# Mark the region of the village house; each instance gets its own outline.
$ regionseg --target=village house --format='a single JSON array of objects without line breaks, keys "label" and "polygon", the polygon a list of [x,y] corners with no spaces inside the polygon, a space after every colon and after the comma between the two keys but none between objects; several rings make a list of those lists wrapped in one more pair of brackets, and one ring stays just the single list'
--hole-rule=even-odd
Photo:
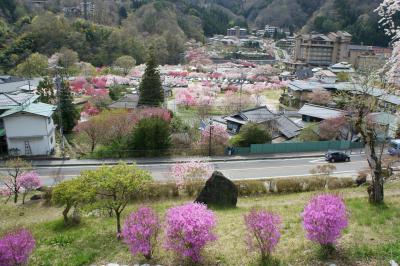
[{"label": "village house", "polygon": [[49,155],[54,152],[55,144],[55,127],[52,116],[56,108],[52,105],[41,103],[37,103],[38,96],[31,93],[22,93],[17,92],[13,93],[0,93],[0,138],[1,152],[5,154],[6,150],[14,155],[24,155],[28,156],[43,155]]},{"label": "village house", "polygon": [[230,116],[224,117],[227,127],[227,131],[232,134],[238,134],[242,126],[250,122],[265,125],[271,133],[274,142],[280,142],[284,140],[292,139],[298,135],[301,127],[284,115],[271,112],[266,106],[261,106],[255,108],[244,110],[238,113],[234,114]]}]

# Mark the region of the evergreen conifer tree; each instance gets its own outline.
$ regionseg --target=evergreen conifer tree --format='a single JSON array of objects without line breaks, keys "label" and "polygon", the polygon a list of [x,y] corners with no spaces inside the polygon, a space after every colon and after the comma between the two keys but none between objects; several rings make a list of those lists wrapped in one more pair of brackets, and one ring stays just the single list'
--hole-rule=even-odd
[{"label": "evergreen conifer tree", "polygon": [[161,80],[160,78],[160,74],[157,68],[158,66],[155,56],[154,52],[151,48],[150,52],[149,57],[146,63],[146,68],[139,86],[140,97],[139,100],[139,104],[142,105],[158,106],[161,105],[164,99],[164,93]]},{"label": "evergreen conifer tree", "polygon": [[59,109],[56,115],[55,119],[57,124],[60,125],[61,120],[60,117],[61,115],[62,119],[63,131],[67,133],[72,131],[72,130],[75,126],[80,116],[78,111],[75,107],[73,103],[73,98],[68,82],[64,81],[61,85],[61,88],[59,94]]}]

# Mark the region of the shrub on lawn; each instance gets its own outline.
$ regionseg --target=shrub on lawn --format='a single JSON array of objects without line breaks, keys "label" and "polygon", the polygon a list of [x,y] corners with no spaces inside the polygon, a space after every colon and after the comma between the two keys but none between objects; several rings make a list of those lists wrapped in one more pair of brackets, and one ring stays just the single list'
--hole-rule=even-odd
[{"label": "shrub on lawn", "polygon": [[168,209],[166,215],[166,239],[165,246],[166,248],[175,252],[184,259],[190,259],[191,261],[196,263],[201,261],[201,252],[206,245],[210,242],[216,240],[216,237],[212,231],[216,225],[216,219],[214,213],[210,210],[207,209],[206,205],[198,203],[190,203]]},{"label": "shrub on lawn", "polygon": [[210,177],[212,173],[214,168],[210,163],[206,162],[192,160],[188,162],[177,163],[172,166],[170,170],[172,176],[176,182],[176,183],[182,190],[186,192],[187,195],[192,196],[199,193],[203,187],[206,180]]},{"label": "shrub on lawn", "polygon": [[170,198],[174,198],[179,196],[179,191],[178,187],[175,182],[167,182],[163,183],[157,182],[153,182],[155,183],[150,183],[146,185],[144,189],[136,194],[134,196],[135,199],[146,200],[152,200]]},{"label": "shrub on lawn", "polygon": [[259,195],[266,194],[268,191],[264,183],[264,181],[258,180],[249,180],[245,181],[236,181],[234,182],[238,188],[239,196],[244,196]]},{"label": "shrub on lawn", "polygon": [[355,181],[351,178],[343,178],[331,177],[329,181],[329,188],[332,189],[336,189],[352,187],[356,186],[356,185]]},{"label": "shrub on lawn", "polygon": [[326,182],[324,178],[319,176],[313,176],[311,177],[302,179],[303,187],[303,191],[313,191],[320,190],[324,189],[325,183]]},{"label": "shrub on lawn", "polygon": [[276,187],[276,192],[281,193],[288,193],[299,192],[303,191],[303,188],[301,180],[297,178],[286,178],[282,179],[276,179],[275,183]]},{"label": "shrub on lawn", "polygon": [[159,218],[155,212],[151,208],[143,207],[132,213],[125,221],[122,232],[122,235],[125,243],[129,246],[130,250],[133,255],[141,254],[147,259],[151,259],[157,242],[157,238],[160,230],[160,222]]},{"label": "shrub on lawn", "polygon": [[312,241],[320,244],[323,248],[332,249],[336,241],[340,236],[343,230],[348,224],[348,220],[346,207],[342,199],[334,195],[326,194],[314,197],[307,205],[302,213],[303,221],[303,226],[307,233],[307,238]]},{"label": "shrub on lawn", "polygon": [[10,266],[25,265],[27,264],[29,257],[35,246],[35,241],[33,237],[30,232],[22,228],[21,230],[10,233],[4,236],[0,240],[0,265]]},{"label": "shrub on lawn", "polygon": [[259,250],[263,261],[269,258],[271,253],[275,247],[278,243],[280,238],[280,228],[281,220],[279,216],[263,210],[252,209],[250,213],[244,217],[247,230],[247,238],[246,238],[249,249],[253,251]]}]

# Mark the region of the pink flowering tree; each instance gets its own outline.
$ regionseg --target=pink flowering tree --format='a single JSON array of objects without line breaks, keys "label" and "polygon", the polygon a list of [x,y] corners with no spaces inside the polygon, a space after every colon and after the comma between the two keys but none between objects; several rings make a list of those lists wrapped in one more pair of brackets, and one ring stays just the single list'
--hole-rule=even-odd
[{"label": "pink flowering tree", "polygon": [[36,171],[28,171],[30,172],[25,172],[18,177],[19,186],[21,187],[23,191],[22,198],[22,202],[24,205],[26,196],[29,192],[34,190],[38,188],[42,185],[39,175]]},{"label": "pink flowering tree", "polygon": [[193,95],[189,90],[185,89],[181,89],[177,92],[175,100],[178,105],[182,105],[186,107],[187,108],[190,106],[194,106],[196,103],[195,97]]},{"label": "pink flowering tree", "polygon": [[99,109],[90,102],[88,102],[84,105],[83,110],[83,112],[89,116],[94,116],[99,114],[100,113],[100,109]]},{"label": "pink flowering tree", "polygon": [[138,113],[137,112],[138,120],[138,121],[145,118],[156,117],[160,118],[168,122],[172,119],[172,117],[170,111],[168,111],[168,109],[156,107],[149,107],[151,108],[146,108],[140,109]]},{"label": "pink flowering tree", "polygon": [[247,234],[246,239],[248,246],[251,251],[260,251],[262,259],[264,261],[269,258],[271,253],[275,247],[278,243],[281,235],[280,230],[281,220],[279,216],[263,210],[252,209],[250,213],[244,216],[244,218],[247,230]]},{"label": "pink flowering tree", "polygon": [[[224,126],[220,125],[208,125],[201,133],[200,145],[209,145],[210,143],[210,139],[211,139],[211,146],[220,146],[224,147],[228,144],[229,138],[230,137]],[[210,138],[210,134],[211,134],[211,138]]]},{"label": "pink flowering tree", "polygon": [[160,224],[160,220],[157,214],[150,208],[146,207],[142,207],[135,212],[131,213],[125,221],[122,231],[122,236],[124,241],[129,247],[132,255],[140,254],[144,256],[148,260],[152,258],[153,253],[156,246],[159,233],[161,225]]},{"label": "pink flowering tree", "polygon": [[171,174],[179,188],[183,189],[190,195],[194,194],[195,189],[193,186],[200,183],[204,183],[204,181],[210,177],[214,169],[213,165],[207,162],[192,160],[188,162],[177,163],[172,166],[170,170]]},{"label": "pink flowering tree", "polygon": [[393,49],[392,54],[385,67],[384,70],[389,83],[393,84],[398,87],[400,84],[400,26],[397,18],[400,11],[400,0],[383,0],[379,7],[375,10],[381,17],[380,23],[384,28],[386,34],[392,38],[393,44]]},{"label": "pink flowering tree", "polygon": [[333,249],[334,245],[341,234],[344,228],[346,228],[348,224],[348,220],[346,207],[342,199],[335,195],[326,194],[324,195],[320,195],[312,198],[305,208],[302,214],[303,222],[303,226],[306,231],[306,235],[309,240],[319,243],[322,247],[328,251]]},{"label": "pink flowering tree", "polygon": [[212,232],[216,225],[216,219],[215,215],[212,211],[207,209],[206,205],[198,203],[190,203],[168,209],[166,215],[166,238],[165,247],[169,250],[171,250],[184,259],[190,259],[192,262],[197,263],[201,261],[201,252],[208,243],[216,240],[216,235]]},{"label": "pink flowering tree", "polygon": [[24,229],[9,233],[0,238],[0,265],[9,266],[27,265],[28,263],[29,257],[35,247],[35,241],[33,237],[29,231]]}]

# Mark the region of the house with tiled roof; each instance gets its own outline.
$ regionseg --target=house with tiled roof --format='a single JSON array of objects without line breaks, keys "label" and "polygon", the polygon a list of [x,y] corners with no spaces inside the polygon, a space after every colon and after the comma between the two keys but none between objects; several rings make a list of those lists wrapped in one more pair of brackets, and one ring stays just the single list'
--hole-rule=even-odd
[{"label": "house with tiled roof", "polygon": [[31,93],[16,93],[0,93],[0,150],[3,154],[7,152],[13,155],[23,155],[27,156],[44,155],[49,155],[54,151],[55,145],[55,126],[52,117],[55,110],[55,106],[43,103],[37,102],[38,96]]},{"label": "house with tiled roof", "polygon": [[255,123],[265,125],[266,127],[271,133],[273,139],[291,139],[295,137],[300,133],[301,127],[294,122],[289,118],[282,114],[278,114],[271,111],[265,106],[261,106],[254,108],[248,109],[232,115],[224,117],[227,125],[227,131],[232,134],[237,134],[242,126],[248,123]]}]

